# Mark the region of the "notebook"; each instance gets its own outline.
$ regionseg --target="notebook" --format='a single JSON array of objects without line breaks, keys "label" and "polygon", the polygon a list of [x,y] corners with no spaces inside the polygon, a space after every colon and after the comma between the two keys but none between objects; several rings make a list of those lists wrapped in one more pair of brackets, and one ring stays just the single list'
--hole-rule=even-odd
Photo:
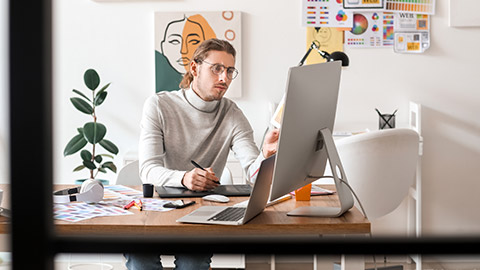
[{"label": "notebook", "polygon": [[269,196],[275,160],[275,155],[274,155],[262,161],[260,167],[256,181],[252,190],[250,198],[246,207],[225,206],[204,206],[177,220],[177,222],[190,223],[212,224],[229,225],[243,225],[259,214],[265,209]]},{"label": "notebook", "polygon": [[186,188],[178,187],[173,187],[157,186],[155,187],[156,191],[161,198],[174,198],[197,197],[202,197],[206,195],[213,194],[219,194],[227,196],[250,196],[252,188],[249,184],[245,185],[221,185],[212,190],[208,191],[193,191]]}]

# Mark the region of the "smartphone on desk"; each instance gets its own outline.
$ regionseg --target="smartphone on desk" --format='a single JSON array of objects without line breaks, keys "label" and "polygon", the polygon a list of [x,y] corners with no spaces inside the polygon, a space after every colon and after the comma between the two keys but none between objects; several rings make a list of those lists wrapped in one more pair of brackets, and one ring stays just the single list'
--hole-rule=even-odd
[{"label": "smartphone on desk", "polygon": [[187,201],[181,200],[177,200],[168,203],[164,205],[164,207],[169,208],[173,208],[178,209],[187,207],[187,206],[195,204],[195,201]]}]

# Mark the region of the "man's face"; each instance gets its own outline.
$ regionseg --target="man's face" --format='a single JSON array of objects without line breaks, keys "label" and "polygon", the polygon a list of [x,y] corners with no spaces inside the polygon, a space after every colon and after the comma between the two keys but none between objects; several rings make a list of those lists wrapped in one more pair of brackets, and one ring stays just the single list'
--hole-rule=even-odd
[{"label": "man's face", "polygon": [[[192,83],[193,89],[197,95],[206,101],[220,100],[226,92],[232,80],[227,77],[227,68],[235,66],[235,58],[229,53],[222,51],[210,51],[204,61],[206,62],[196,63],[192,60],[191,67],[191,71],[194,78]],[[212,72],[212,65],[207,63],[216,64],[220,64],[226,67],[224,72],[217,75]]]}]

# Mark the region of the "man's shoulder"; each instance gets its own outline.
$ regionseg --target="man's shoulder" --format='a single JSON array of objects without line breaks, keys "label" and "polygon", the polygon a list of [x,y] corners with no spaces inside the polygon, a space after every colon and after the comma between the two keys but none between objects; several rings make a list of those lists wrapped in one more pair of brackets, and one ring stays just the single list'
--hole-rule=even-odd
[{"label": "man's shoulder", "polygon": [[150,100],[154,100],[157,102],[172,102],[172,101],[177,99],[182,96],[182,90],[180,89],[181,90],[169,91],[162,91],[155,93],[149,97]]}]

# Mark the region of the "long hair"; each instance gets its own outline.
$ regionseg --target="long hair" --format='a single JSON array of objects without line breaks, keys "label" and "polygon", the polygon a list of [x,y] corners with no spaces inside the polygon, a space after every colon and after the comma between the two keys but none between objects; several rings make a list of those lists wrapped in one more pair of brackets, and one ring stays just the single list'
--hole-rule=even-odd
[{"label": "long hair", "polygon": [[[226,52],[232,55],[235,59],[236,53],[234,47],[227,41],[213,38],[204,41],[198,46],[193,55],[192,60],[197,63],[201,63],[204,59],[208,57],[208,53],[211,51],[222,51]],[[184,76],[182,80],[179,85],[182,89],[189,88],[193,80],[193,76],[189,70]]]}]

